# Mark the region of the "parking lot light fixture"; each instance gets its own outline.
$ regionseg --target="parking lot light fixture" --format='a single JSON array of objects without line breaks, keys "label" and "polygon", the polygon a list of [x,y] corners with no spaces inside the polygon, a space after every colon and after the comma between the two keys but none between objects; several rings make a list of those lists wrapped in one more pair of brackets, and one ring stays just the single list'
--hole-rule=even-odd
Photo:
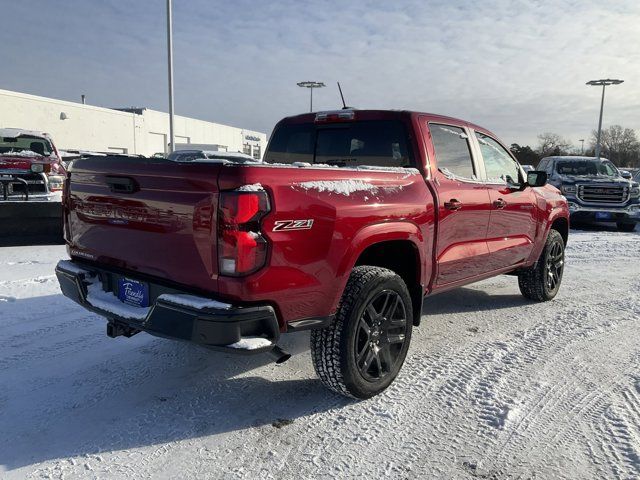
[{"label": "parking lot light fixture", "polygon": [[310,89],[310,112],[313,112],[313,89],[316,88],[321,88],[326,86],[323,82],[309,81],[305,81],[301,82],[296,83],[299,87],[308,88]]},{"label": "parking lot light fixture", "polygon": [[592,80],[587,82],[586,85],[595,86],[602,86],[602,94],[598,128],[597,135],[596,150],[595,154],[596,158],[600,158],[601,144],[601,132],[602,126],[603,110],[605,90],[606,86],[612,85],[616,85],[620,84],[624,82],[624,80],[616,79],[601,79],[599,80]]}]

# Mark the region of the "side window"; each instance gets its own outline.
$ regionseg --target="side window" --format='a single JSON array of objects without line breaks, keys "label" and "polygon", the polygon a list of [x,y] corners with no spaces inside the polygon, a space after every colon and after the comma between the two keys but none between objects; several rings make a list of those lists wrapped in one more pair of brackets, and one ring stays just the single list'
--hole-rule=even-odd
[{"label": "side window", "polygon": [[280,163],[291,164],[295,162],[305,162],[312,163],[314,153],[315,133],[314,126],[309,124],[285,124],[278,127],[274,132],[264,159],[265,163]]},{"label": "side window", "polygon": [[453,176],[475,181],[477,178],[473,163],[467,135],[462,128],[452,126],[430,123],[429,127],[436,155],[436,160],[438,168],[441,172],[447,176]]},{"label": "side window", "polygon": [[599,172],[609,176],[618,176],[619,174],[616,168],[609,162],[604,161],[606,162],[602,162],[601,166],[599,166]]},{"label": "side window", "polygon": [[538,164],[536,168],[536,170],[542,171],[546,171],[549,161],[548,159],[542,159]]},{"label": "side window", "polygon": [[478,140],[485,167],[488,182],[505,182],[511,184],[518,184],[520,181],[520,170],[518,164],[504,148],[492,138],[478,132],[475,133]]},{"label": "side window", "polygon": [[556,164],[554,160],[549,160],[545,170],[549,175],[553,174],[554,170],[554,167]]},{"label": "side window", "polygon": [[549,176],[553,174],[555,164],[553,159],[548,159],[550,160],[546,160],[546,162],[544,166],[544,168],[539,168],[539,170],[543,170],[546,171]]}]

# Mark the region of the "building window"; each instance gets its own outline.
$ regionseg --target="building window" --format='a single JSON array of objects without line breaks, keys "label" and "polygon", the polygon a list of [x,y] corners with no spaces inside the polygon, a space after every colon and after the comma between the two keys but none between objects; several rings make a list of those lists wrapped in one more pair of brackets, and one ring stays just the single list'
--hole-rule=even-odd
[{"label": "building window", "polygon": [[244,143],[243,146],[243,153],[247,155],[251,155],[252,153],[251,144],[247,143]]},{"label": "building window", "polygon": [[255,145],[253,148],[253,158],[257,160],[260,160],[261,158],[261,149],[260,145]]}]

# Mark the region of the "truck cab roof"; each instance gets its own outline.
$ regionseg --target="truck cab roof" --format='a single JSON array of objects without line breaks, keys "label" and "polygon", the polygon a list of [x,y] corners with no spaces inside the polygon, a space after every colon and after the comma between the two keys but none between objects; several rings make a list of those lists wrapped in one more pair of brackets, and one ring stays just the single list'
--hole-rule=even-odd
[{"label": "truck cab roof", "polygon": [[420,116],[424,117],[428,117],[430,121],[446,123],[452,123],[460,125],[464,125],[470,128],[495,136],[494,134],[485,128],[471,122],[453,117],[433,113],[417,111],[405,110],[364,109],[362,110],[349,108],[347,109],[311,112],[295,115],[283,118],[279,123],[302,123],[315,122],[319,115],[328,115],[351,112],[353,113],[353,120],[363,120],[411,118]]}]

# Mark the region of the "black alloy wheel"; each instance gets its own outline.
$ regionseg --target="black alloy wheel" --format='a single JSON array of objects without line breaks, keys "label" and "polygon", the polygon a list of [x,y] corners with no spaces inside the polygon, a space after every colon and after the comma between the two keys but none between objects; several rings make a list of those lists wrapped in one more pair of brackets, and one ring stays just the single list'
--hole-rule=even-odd
[{"label": "black alloy wheel", "polygon": [[311,354],[315,370],[322,382],[333,391],[353,398],[366,399],[383,392],[397,377],[404,362],[410,345],[414,317],[412,299],[406,284],[402,278],[391,270],[376,266],[362,265],[354,267],[343,293],[335,318],[329,326],[310,332]]},{"label": "black alloy wheel", "polygon": [[564,268],[564,245],[562,239],[554,239],[553,243],[549,246],[546,259],[545,272],[546,282],[548,291],[553,292],[558,288],[561,281]]},{"label": "black alloy wheel", "polygon": [[565,267],[565,240],[559,231],[551,229],[547,237],[543,250],[535,264],[530,267],[518,271],[518,284],[521,292],[524,297],[535,301],[548,301],[554,298],[559,291]]},{"label": "black alloy wheel", "polygon": [[407,321],[406,309],[403,300],[397,292],[390,290],[382,290],[367,305],[359,319],[355,340],[354,351],[356,364],[361,375],[367,381],[376,382],[382,379],[393,371],[394,367],[400,356],[405,339],[405,333]]}]

